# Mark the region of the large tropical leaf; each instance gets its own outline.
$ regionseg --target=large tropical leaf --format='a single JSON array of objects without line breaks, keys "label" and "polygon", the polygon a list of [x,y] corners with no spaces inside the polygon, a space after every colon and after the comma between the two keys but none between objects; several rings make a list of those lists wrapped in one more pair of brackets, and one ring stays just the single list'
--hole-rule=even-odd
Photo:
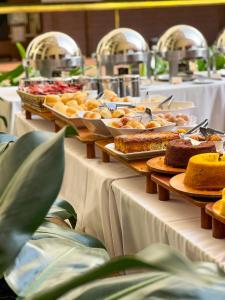
[{"label": "large tropical leaf", "polygon": [[[7,186],[17,170],[21,165],[27,157],[36,147],[45,142],[52,137],[52,134],[48,132],[42,132],[34,131],[36,132],[31,132],[24,135],[6,152],[2,156],[0,160],[0,196]],[[5,137],[7,140],[7,136],[1,134],[1,138],[4,143]]]},{"label": "large tropical leaf", "polygon": [[31,295],[39,290],[43,290],[56,283],[61,283],[67,280],[72,276],[77,276],[103,263],[109,259],[107,253],[104,249],[96,248],[101,246],[96,239],[90,237],[81,235],[71,230],[49,222],[45,222],[35,233],[30,241],[25,245],[16,259],[14,265],[6,272],[5,277],[6,280],[9,285],[16,294],[22,296],[27,296]]},{"label": "large tropical leaf", "polygon": [[66,201],[61,199],[57,199],[52,206],[49,212],[48,213],[47,217],[51,218],[54,217],[59,218],[64,221],[67,220],[69,221],[72,228],[75,228],[77,220],[77,215],[74,209],[70,203]]},{"label": "large tropical leaf", "polygon": [[[69,291],[74,290],[73,295],[70,299],[89,299],[91,298],[82,297],[82,292],[76,297],[77,292],[76,288],[80,287],[85,284],[92,282],[95,280],[109,276],[113,273],[131,269],[149,269],[153,271],[161,272],[162,277],[159,277],[160,280],[153,290],[150,289],[149,293],[159,291],[163,288],[169,288],[173,282],[174,286],[180,280],[190,287],[194,283],[195,287],[198,292],[207,287],[212,290],[214,295],[217,291],[219,296],[225,292],[224,281],[225,275],[222,271],[219,273],[214,270],[198,269],[195,264],[184,258],[176,252],[165,245],[153,245],[141,252],[135,256],[130,256],[114,259],[95,269],[81,275],[71,278],[66,282],[54,286],[31,297],[34,300],[49,299],[47,300],[57,299],[67,294]],[[139,287],[138,274],[136,274],[137,282],[132,283],[137,287],[129,287],[128,290],[121,291],[120,284],[120,279],[111,278],[112,287],[108,281],[108,295],[112,294],[110,299],[118,299],[136,290],[143,295],[145,294],[142,288],[148,286],[148,282],[143,283],[143,281]],[[95,296],[102,291],[98,289],[97,293],[93,292],[91,297],[94,299],[106,299],[108,298]],[[118,297],[116,296],[117,292],[122,292],[123,295]],[[148,281],[155,280],[151,278],[152,274],[149,274]],[[130,294],[128,299],[143,299],[141,298],[132,298]],[[191,292],[189,288],[187,294]],[[100,280],[97,284],[101,285]],[[154,299],[163,299],[157,297]],[[182,299],[190,299],[184,297]],[[175,298],[167,298],[171,300]],[[195,298],[198,299],[205,299],[203,298]],[[158,277],[160,274],[156,273]]]},{"label": "large tropical leaf", "polygon": [[60,188],[63,176],[64,168],[64,151],[63,147],[64,131],[62,131],[57,134],[52,134],[51,140],[45,133],[30,133],[20,139],[0,157],[0,167],[1,171],[0,178],[0,269],[0,275],[11,265],[23,246],[31,237],[35,230],[39,227],[53,202],[56,198]]}]

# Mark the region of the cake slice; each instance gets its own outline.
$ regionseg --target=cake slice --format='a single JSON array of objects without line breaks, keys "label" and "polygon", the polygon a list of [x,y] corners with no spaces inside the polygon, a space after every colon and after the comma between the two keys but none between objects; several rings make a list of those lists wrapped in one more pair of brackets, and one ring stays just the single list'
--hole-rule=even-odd
[{"label": "cake slice", "polygon": [[121,152],[126,153],[130,153],[147,151],[158,150],[165,150],[167,145],[169,141],[177,139],[179,139],[179,134],[170,132],[151,132],[147,133],[139,134],[123,135],[115,137],[114,141],[115,145],[115,149]]}]

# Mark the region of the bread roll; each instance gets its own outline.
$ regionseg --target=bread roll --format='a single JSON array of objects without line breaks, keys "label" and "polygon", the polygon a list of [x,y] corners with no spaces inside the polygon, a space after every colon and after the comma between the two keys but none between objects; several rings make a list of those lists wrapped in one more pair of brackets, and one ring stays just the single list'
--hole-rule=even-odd
[{"label": "bread roll", "polygon": [[59,100],[60,102],[60,96],[58,95],[47,95],[45,98],[45,102],[48,106],[53,107]]},{"label": "bread roll", "polygon": [[65,115],[66,115],[67,106],[66,106],[60,101],[59,101],[53,106],[53,110],[54,109],[59,112]]},{"label": "bread roll", "polygon": [[77,114],[77,110],[75,108],[71,107],[67,107],[66,111],[66,115],[70,117],[74,116],[74,118]]},{"label": "bread roll", "polygon": [[72,107],[76,109],[80,108],[79,107],[79,106],[76,100],[71,100],[69,101],[65,104],[69,107]]},{"label": "bread roll", "polygon": [[112,113],[112,118],[119,118],[124,116],[125,114],[124,110],[120,109],[116,109],[118,110],[114,110]]},{"label": "bread roll", "polygon": [[107,119],[113,118],[112,117],[112,113],[108,110],[101,110],[100,113],[102,118]]},{"label": "bread roll", "polygon": [[88,100],[86,103],[87,108],[89,111],[94,109],[100,106],[101,105],[100,101],[96,100]]},{"label": "bread roll", "polygon": [[83,117],[89,119],[101,119],[101,117],[100,113],[94,112],[88,112],[84,113]]},{"label": "bread roll", "polygon": [[66,93],[61,96],[61,100],[64,104],[68,104],[66,103],[74,99],[75,95],[75,93]]}]

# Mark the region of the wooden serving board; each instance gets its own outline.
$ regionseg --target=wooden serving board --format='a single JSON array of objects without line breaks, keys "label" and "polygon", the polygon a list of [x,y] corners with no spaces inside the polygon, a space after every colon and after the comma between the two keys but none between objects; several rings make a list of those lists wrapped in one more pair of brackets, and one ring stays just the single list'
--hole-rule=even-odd
[{"label": "wooden serving board", "polygon": [[184,181],[185,173],[181,173],[171,178],[170,183],[171,187],[173,187],[173,189],[181,193],[183,193],[193,197],[208,198],[212,198],[216,199],[220,198],[222,194],[222,190],[218,191],[200,190],[195,189],[188,186],[184,184]]},{"label": "wooden serving board", "polygon": [[110,156],[126,165],[126,166],[142,175],[146,176],[146,192],[152,194],[157,192],[157,188],[153,181],[152,183],[151,176],[152,172],[149,169],[146,163],[148,159],[132,160],[127,160],[123,158],[119,155],[107,148],[105,148],[106,145],[113,142],[114,141],[109,139],[107,140],[100,140],[95,142],[96,146],[102,151],[102,161],[105,162],[110,162]]},{"label": "wooden serving board", "polygon": [[159,200],[164,201],[168,201],[170,198],[170,192],[172,192],[176,194],[181,198],[195,206],[199,207],[200,208],[201,216],[201,228],[207,229],[211,229],[212,227],[212,219],[205,211],[205,206],[213,200],[205,199],[204,200],[192,197],[192,196],[182,193],[172,187],[170,184],[171,177],[160,174],[152,174],[152,181],[156,183],[158,187],[159,199]]},{"label": "wooden serving board", "polygon": [[37,115],[43,118],[44,119],[51,121],[54,121],[55,120],[55,116],[49,111],[43,112],[41,112],[27,105],[23,105],[22,108],[23,108],[25,112],[25,116],[27,120],[31,120],[32,119],[32,115]]},{"label": "wooden serving board", "polygon": [[208,203],[205,208],[206,213],[210,216],[212,217],[212,235],[214,238],[221,239],[225,238],[225,217],[221,215],[219,215],[213,208],[213,204],[215,203]]},{"label": "wooden serving board", "polygon": [[185,169],[180,168],[176,168],[166,165],[164,161],[165,160],[165,156],[158,156],[160,157],[155,157],[147,161],[147,165],[150,170],[157,173],[161,173],[171,175],[173,175],[185,172]]},{"label": "wooden serving board", "polygon": [[92,159],[96,157],[95,148],[95,142],[99,140],[103,140],[107,138],[106,137],[95,134],[91,132],[86,128],[76,128],[73,123],[67,122],[60,120],[56,119],[55,122],[55,130],[56,132],[60,130],[62,128],[69,125],[72,126],[74,126],[78,132],[79,135],[74,136],[77,140],[86,145],[86,155],[88,159]]}]

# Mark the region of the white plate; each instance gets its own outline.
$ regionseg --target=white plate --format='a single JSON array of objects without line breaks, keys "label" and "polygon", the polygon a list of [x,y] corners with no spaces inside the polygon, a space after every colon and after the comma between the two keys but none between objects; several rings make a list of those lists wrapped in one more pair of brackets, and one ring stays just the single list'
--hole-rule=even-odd
[{"label": "white plate", "polygon": [[192,82],[195,84],[210,84],[214,82],[213,80],[209,79],[196,79]]},{"label": "white plate", "polygon": [[103,119],[102,121],[104,122],[107,127],[107,128],[111,134],[115,137],[119,135],[134,134],[140,133],[155,132],[159,132],[170,131],[175,127],[175,123],[171,123],[168,125],[150,129],[145,129],[127,128],[116,128],[109,125],[112,121],[116,121],[119,119]]},{"label": "white plate", "polygon": [[[96,134],[104,136],[109,137],[111,136],[110,132],[105,124],[102,120],[103,119],[94,119],[84,118],[83,116],[85,112],[86,111],[80,111],[79,114],[80,117],[85,126],[92,132]],[[109,120],[112,122],[112,120],[116,120],[114,119],[106,119]]]},{"label": "white plate", "polygon": [[130,153],[126,153],[126,154],[115,149],[115,144],[113,143],[109,143],[111,144],[108,144],[104,147],[107,149],[118,155],[127,160],[133,160],[138,159],[151,158],[153,156],[159,155],[159,156],[164,154],[165,152],[165,150],[160,150],[148,151],[138,152]]}]

